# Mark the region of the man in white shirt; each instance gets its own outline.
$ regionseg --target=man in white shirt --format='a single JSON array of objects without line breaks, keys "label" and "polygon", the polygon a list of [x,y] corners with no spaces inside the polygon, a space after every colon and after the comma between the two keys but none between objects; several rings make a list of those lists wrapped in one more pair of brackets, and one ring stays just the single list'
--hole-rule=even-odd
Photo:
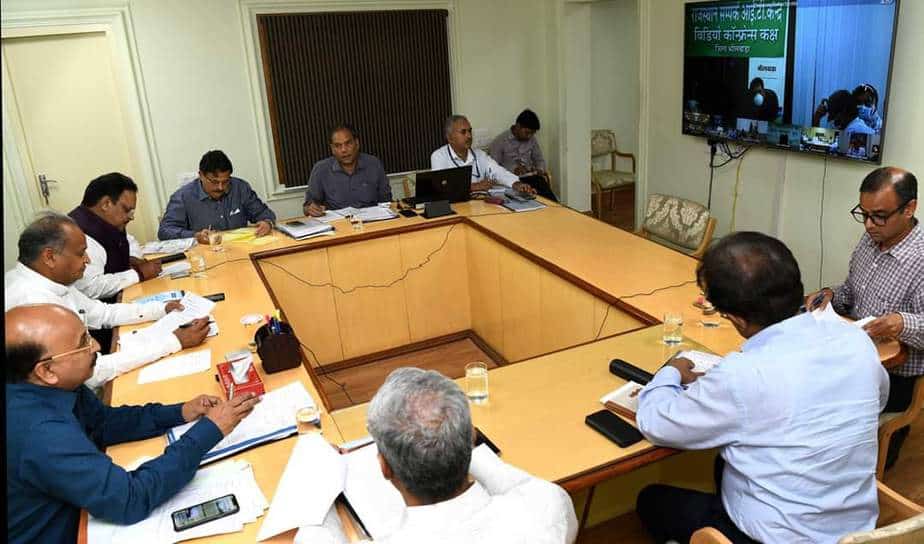
[{"label": "man in white shirt", "polygon": [[[88,297],[74,287],[74,283],[82,277],[88,262],[86,237],[73,220],[66,216],[48,213],[36,220],[24,230],[19,239],[19,262],[5,274],[5,312],[17,306],[45,303],[60,305],[82,315],[89,329],[102,329],[159,319],[168,312],[182,307],[178,302],[134,304],[107,304]],[[208,318],[193,320],[190,325],[163,336],[130,343],[118,352],[99,357],[92,376],[86,383],[90,388],[97,388],[119,375],[182,349],[201,344],[208,332]]]},{"label": "man in white shirt", "polygon": [[487,191],[495,184],[499,184],[532,194],[536,192],[529,184],[519,181],[519,177],[505,169],[501,166],[484,151],[472,148],[473,135],[471,125],[466,117],[462,115],[453,115],[448,117],[444,126],[446,139],[448,143],[434,151],[431,155],[431,170],[441,170],[471,165],[472,191]]},{"label": "man in white shirt", "polygon": [[747,340],[739,352],[731,353],[705,375],[693,373],[691,361],[677,357],[662,368],[640,394],[637,420],[640,430],[654,444],[683,449],[718,448],[717,495],[656,484],[643,490],[637,500],[638,516],[659,543],[670,539],[687,542],[693,532],[708,525],[717,528],[733,542],[835,543],[846,533],[874,529],[878,514],[876,478],[878,416],[888,397],[889,381],[873,343],[862,329],[843,321],[819,319],[810,313],[797,314],[804,297],[799,268],[790,250],[778,240],[756,232],[740,232],[725,237],[705,254],[696,275],[708,299]]},{"label": "man in white shirt", "polygon": [[68,214],[77,224],[87,237],[87,252],[90,259],[82,278],[75,283],[75,287],[89,297],[111,302],[121,290],[136,283],[157,277],[161,270],[161,264],[157,261],[149,261],[142,259],[140,244],[124,230],[133,219],[137,201],[138,188],[131,178],[115,172],[97,177],[87,185],[81,204]]},{"label": "man in white shirt", "polygon": [[[467,544],[471,543],[538,544],[571,544],[576,539],[577,521],[570,496],[557,485],[541,480],[503,462],[484,445],[472,449],[474,431],[467,397],[455,383],[437,372],[411,368],[400,368],[391,373],[370,403],[367,415],[367,427],[376,444],[382,473],[400,493],[407,506],[395,531],[375,542],[401,544]],[[342,535],[333,536],[302,528],[295,542],[342,542]],[[324,526],[338,525],[329,514]]]}]

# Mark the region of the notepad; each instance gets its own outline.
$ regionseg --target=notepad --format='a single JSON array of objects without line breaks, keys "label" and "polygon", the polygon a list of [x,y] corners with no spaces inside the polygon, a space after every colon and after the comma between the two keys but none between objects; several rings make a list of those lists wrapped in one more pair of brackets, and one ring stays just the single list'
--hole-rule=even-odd
[{"label": "notepad", "polygon": [[143,384],[155,382],[206,371],[211,368],[211,349],[205,349],[189,353],[183,353],[166,358],[142,368],[138,375],[138,383]]},{"label": "notepad", "polygon": [[[296,433],[297,429],[295,415],[298,409],[306,407],[316,407],[316,404],[301,382],[295,381],[285,386],[266,393],[250,414],[240,422],[238,426],[204,456],[199,465],[203,465],[234,454],[260,444],[281,439]],[[194,422],[171,428],[165,435],[169,445],[174,443],[193,426]]]},{"label": "notepad", "polygon": [[515,200],[507,197],[502,205],[506,208],[512,211],[517,212],[534,211],[548,207],[537,200]]},{"label": "notepad", "polygon": [[692,371],[698,373],[706,373],[720,363],[723,358],[717,355],[705,352],[693,350],[679,351],[675,356],[677,358],[685,358],[694,363]]},{"label": "notepad", "polygon": [[630,381],[617,389],[601,397],[600,402],[609,409],[617,413],[634,421],[639,405],[639,396],[644,386],[632,381]]}]

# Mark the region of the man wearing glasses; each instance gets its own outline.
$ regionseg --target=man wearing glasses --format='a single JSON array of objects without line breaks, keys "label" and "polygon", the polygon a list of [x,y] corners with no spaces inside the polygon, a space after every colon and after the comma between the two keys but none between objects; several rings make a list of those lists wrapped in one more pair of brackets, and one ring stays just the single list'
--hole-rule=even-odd
[{"label": "man wearing glasses", "polygon": [[[251,412],[258,400],[251,392],[228,401],[202,394],[183,404],[107,407],[83,384],[92,376],[99,347],[78,317],[68,309],[50,304],[17,307],[5,313],[6,422],[8,542],[75,542],[81,507],[99,519],[121,524],[137,523],[185,486],[195,474],[202,457]],[[102,450],[111,445],[163,435],[167,428],[198,420],[179,440],[165,449],[163,454],[130,472],[119,467]]]},{"label": "man wearing glasses", "polygon": [[[183,307],[178,301],[162,302],[108,304],[86,296],[73,285],[83,276],[88,263],[86,236],[71,218],[56,214],[46,214],[33,222],[22,232],[18,241],[19,255],[17,264],[5,274],[5,311],[20,306],[43,303],[60,305],[84,316],[89,328],[96,330],[160,319],[168,312]],[[115,353],[100,356],[86,384],[92,388],[99,387],[121,374],[182,349],[198,345],[205,339],[209,329],[208,318],[201,318],[170,333],[153,335],[122,345],[122,349]]]},{"label": "man wearing glasses", "polygon": [[[865,177],[860,188],[860,203],[850,212],[855,220],[864,224],[866,232],[855,249],[851,258],[848,276],[843,284],[810,294],[807,299],[808,309],[823,308],[830,302],[838,313],[856,319],[872,316],[876,318],[863,327],[872,338],[896,339],[908,348],[908,358],[904,364],[889,371],[891,386],[886,412],[902,412],[910,405],[915,382],[924,372],[924,233],[915,214],[917,202],[917,181],[912,173],[896,167],[884,167],[875,170]],[[905,427],[893,435],[885,465],[888,469],[895,461],[909,428]]]},{"label": "man wearing glasses", "polygon": [[246,181],[231,176],[233,169],[230,159],[221,150],[213,150],[204,154],[200,161],[198,179],[181,187],[171,196],[158,231],[158,238],[164,240],[194,237],[201,244],[209,244],[209,232],[213,230],[228,230],[244,227],[251,223],[256,223],[256,236],[263,236],[271,233],[276,215],[259,197]]}]

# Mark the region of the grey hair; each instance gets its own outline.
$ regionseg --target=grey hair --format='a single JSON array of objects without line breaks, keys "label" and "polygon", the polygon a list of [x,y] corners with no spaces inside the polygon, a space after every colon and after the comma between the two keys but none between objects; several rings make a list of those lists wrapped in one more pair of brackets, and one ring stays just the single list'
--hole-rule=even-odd
[{"label": "grey hair", "polygon": [[371,401],[367,415],[367,426],[377,445],[379,451],[403,486],[416,497],[430,504],[451,498],[464,483],[468,473],[472,450],[472,427],[470,410],[467,397],[455,383],[436,371],[426,371],[416,368],[400,368],[392,372]]},{"label": "grey hair", "polygon": [[43,212],[39,217],[26,227],[19,237],[18,244],[19,255],[17,260],[26,266],[34,263],[39,257],[44,248],[51,248],[57,252],[62,251],[66,243],[66,232],[62,227],[66,224],[77,226],[73,219],[65,215],[53,212]]},{"label": "grey hair", "polygon": [[468,121],[467,117],[463,115],[455,114],[446,118],[444,125],[444,134],[447,138],[452,132],[453,126],[456,122],[464,120],[464,121]]}]

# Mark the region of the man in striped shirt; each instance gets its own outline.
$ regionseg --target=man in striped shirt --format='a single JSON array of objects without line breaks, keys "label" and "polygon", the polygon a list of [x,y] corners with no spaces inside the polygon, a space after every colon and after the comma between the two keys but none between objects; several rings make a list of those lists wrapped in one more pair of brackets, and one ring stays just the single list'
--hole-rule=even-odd
[{"label": "man in striped shirt", "polygon": [[[904,364],[890,370],[891,389],[885,412],[901,412],[909,407],[915,382],[924,372],[924,233],[915,214],[917,202],[917,180],[912,173],[896,167],[884,167],[872,171],[863,181],[860,188],[860,203],[850,212],[856,220],[863,223],[866,231],[852,254],[847,279],[843,284],[811,294],[807,299],[810,310],[832,302],[835,310],[854,319],[872,316],[877,317],[863,328],[874,338],[896,339],[905,345],[908,351],[908,359]],[[909,429],[905,427],[893,435],[885,468],[893,464]]]}]

